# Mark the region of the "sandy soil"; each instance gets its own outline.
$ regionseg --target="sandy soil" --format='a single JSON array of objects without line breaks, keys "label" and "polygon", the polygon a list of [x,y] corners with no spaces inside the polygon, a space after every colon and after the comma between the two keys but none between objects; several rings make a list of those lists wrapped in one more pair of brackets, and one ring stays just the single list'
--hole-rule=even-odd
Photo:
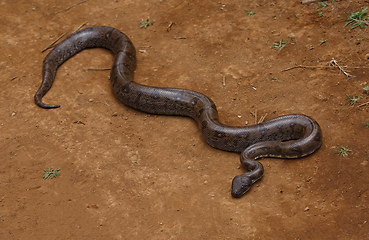
[{"label": "sandy soil", "polygon": [[[335,22],[345,17],[344,11],[355,12],[368,6],[368,0],[327,2],[329,7],[317,9],[318,3],[302,4],[296,0],[259,1],[105,0],[80,2],[73,0],[60,1],[52,0],[27,1],[0,0],[0,65],[1,77],[0,156],[2,163],[0,171],[0,239],[302,239],[369,239],[369,154],[368,129],[362,124],[369,121],[369,105],[361,105],[369,100],[363,88],[368,85],[369,57],[369,39],[367,29],[344,27],[345,22]],[[107,25],[120,29],[130,37],[139,51],[136,81],[147,85],[185,88],[201,92],[212,98],[218,107],[221,121],[229,125],[254,124],[256,111],[259,118],[267,113],[266,120],[285,114],[306,114],[317,120],[325,137],[321,149],[309,157],[295,160],[263,159],[266,175],[241,199],[232,198],[230,192],[232,178],[244,172],[240,166],[238,154],[213,149],[204,142],[194,121],[188,118],[150,115],[125,107],[114,98],[108,78],[110,71],[93,71],[88,68],[110,68],[114,57],[108,51],[100,49],[86,50],[64,64],[59,70],[54,86],[44,99],[48,103],[63,105],[60,109],[50,110],[41,109],[34,104],[33,97],[41,82],[41,64],[47,52],[40,52],[63,33],[69,34],[85,22],[94,25]],[[349,79],[337,68],[326,65],[333,58],[355,77]],[[44,169],[60,168],[60,176],[43,181]],[[345,158],[334,153],[341,145],[352,150]],[[148,29],[139,28],[138,23],[148,18],[156,20]],[[346,94],[364,97],[349,107]],[[274,41],[287,41],[286,48],[279,51],[273,47]],[[298,65],[318,67],[284,70]],[[244,10],[257,12],[250,17]]]}]

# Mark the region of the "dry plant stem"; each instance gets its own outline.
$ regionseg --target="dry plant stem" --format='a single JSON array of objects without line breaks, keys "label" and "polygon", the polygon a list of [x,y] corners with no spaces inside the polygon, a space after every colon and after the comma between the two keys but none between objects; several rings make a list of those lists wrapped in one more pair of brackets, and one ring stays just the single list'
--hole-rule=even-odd
[{"label": "dry plant stem", "polygon": [[84,26],[87,24],[88,24],[88,22],[84,22],[84,23],[77,27],[74,31],[74,32],[79,30]]},{"label": "dry plant stem", "polygon": [[339,68],[341,72],[343,72],[346,76],[346,77],[350,78],[348,77],[353,77],[355,76],[351,75],[346,71],[345,71],[344,67],[340,66],[337,62],[336,60],[332,59],[329,63],[330,66],[335,66]]},{"label": "dry plant stem", "polygon": [[263,122],[268,114],[267,113],[263,116],[262,116],[258,122],[259,123]]},{"label": "dry plant stem", "polygon": [[[323,69],[326,68],[336,68],[336,66],[308,66],[299,65],[295,66],[281,70],[281,72],[287,71],[297,68],[305,68],[309,69],[310,67],[310,69],[319,68]],[[362,69],[368,69],[369,67],[350,67],[346,66],[345,68]]]},{"label": "dry plant stem", "polygon": [[[308,66],[299,65],[292,67],[284,69],[285,70],[281,70],[281,72],[286,71],[287,71],[297,68],[335,68],[335,66]],[[369,67],[355,67],[345,66],[345,68],[356,69],[368,69]]]},{"label": "dry plant stem", "polygon": [[333,67],[335,68],[339,68],[340,71],[346,75],[346,77],[356,77],[350,74],[349,74],[347,70],[345,70],[345,68],[349,68],[360,69],[369,68],[369,67],[346,67],[348,66],[343,67],[338,64],[336,60],[332,59],[332,60],[328,62],[329,66],[307,66],[299,65],[288,68],[281,70],[281,72],[288,71],[297,68],[308,68],[312,69],[317,68],[329,68]]},{"label": "dry plant stem", "polygon": [[312,3],[325,1],[323,0],[302,0],[301,3],[302,4],[307,4]]},{"label": "dry plant stem", "polygon": [[256,125],[257,123],[257,110],[254,111],[256,112],[251,112],[250,110],[250,112],[254,117],[254,121]]},{"label": "dry plant stem", "polygon": [[254,120],[256,125],[257,123],[257,109],[256,109],[254,115],[255,119]]},{"label": "dry plant stem", "polygon": [[99,101],[94,101],[92,102],[97,103],[106,104],[104,105],[109,106],[109,104],[105,102]]},{"label": "dry plant stem", "polygon": [[58,41],[65,35],[68,33],[66,32],[64,33],[60,36],[53,42],[46,47],[46,48],[41,51],[41,53],[42,53],[49,49]]},{"label": "dry plant stem", "polygon": [[71,9],[83,3],[88,1],[89,0],[84,0],[82,1],[77,3],[69,7],[64,10],[59,11],[54,13],[54,14],[58,14],[64,12],[66,12]]},{"label": "dry plant stem", "polygon": [[296,66],[295,66],[288,68],[282,70],[281,72],[287,71],[297,68],[321,68],[323,67],[315,66],[308,66],[298,65]]},{"label": "dry plant stem", "polygon": [[91,71],[104,71],[111,70],[111,68],[89,68],[86,70]]},{"label": "dry plant stem", "polygon": [[357,107],[361,107],[365,105],[369,105],[369,102],[367,102],[362,104],[361,104]]},{"label": "dry plant stem", "polygon": [[[68,33],[66,32],[64,33],[60,36],[54,41],[50,44],[44,49],[43,48],[42,53],[49,49],[53,47],[53,45],[57,42],[64,36]],[[77,31],[85,25],[89,23],[87,22],[86,22],[82,24],[73,31]]]},{"label": "dry plant stem", "polygon": [[70,10],[70,9],[75,7],[83,3],[88,1],[89,0],[84,0],[82,1],[77,3],[69,7],[64,11],[66,11]]},{"label": "dry plant stem", "polygon": [[263,122],[268,114],[267,113],[263,116],[262,116],[258,122],[257,117],[258,119],[257,114],[257,110],[254,111],[256,112],[250,112],[254,117],[255,124],[257,124]]},{"label": "dry plant stem", "polygon": [[171,28],[175,23],[172,21],[171,21],[168,26],[167,28],[167,32],[168,32],[172,29]]}]

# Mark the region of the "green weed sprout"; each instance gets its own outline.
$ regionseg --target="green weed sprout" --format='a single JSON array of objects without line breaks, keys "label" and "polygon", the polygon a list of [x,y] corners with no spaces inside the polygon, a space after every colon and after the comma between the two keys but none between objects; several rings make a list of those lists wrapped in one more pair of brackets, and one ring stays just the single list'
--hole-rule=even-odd
[{"label": "green weed sprout", "polygon": [[244,10],[247,14],[248,12],[248,16],[251,16],[255,14],[257,12]]},{"label": "green weed sprout", "polygon": [[359,99],[362,98],[364,98],[359,95],[355,98],[356,97],[352,97],[348,94],[346,94],[348,97],[347,101],[348,100],[349,101],[348,105],[353,105],[358,102],[359,102]]},{"label": "green weed sprout", "polygon": [[368,25],[367,7],[355,13],[351,12],[350,15],[345,11],[347,18],[343,19],[340,20],[344,21],[348,21],[347,22],[344,26],[352,25],[351,29],[353,29],[359,26],[362,28],[365,28],[365,25]]},{"label": "green weed sprout", "polygon": [[144,27],[145,29],[149,26],[152,25],[155,20],[150,20],[148,17],[146,21],[145,22],[142,18],[142,21],[138,24],[140,24],[140,28]]},{"label": "green weed sprout", "polygon": [[288,43],[286,42],[284,42],[283,39],[279,41],[276,41],[274,42],[273,47],[279,50],[280,51],[283,49],[287,48],[286,44]]},{"label": "green weed sprout", "polygon": [[338,154],[338,156],[341,156],[346,157],[348,154],[348,152],[351,152],[351,149],[346,148],[342,146],[339,146],[342,148],[336,151],[333,152]]},{"label": "green weed sprout", "polygon": [[45,180],[49,178],[51,179],[56,177],[60,175],[61,174],[57,171],[60,171],[60,169],[55,169],[49,168],[48,170],[44,169],[44,175],[43,179]]}]

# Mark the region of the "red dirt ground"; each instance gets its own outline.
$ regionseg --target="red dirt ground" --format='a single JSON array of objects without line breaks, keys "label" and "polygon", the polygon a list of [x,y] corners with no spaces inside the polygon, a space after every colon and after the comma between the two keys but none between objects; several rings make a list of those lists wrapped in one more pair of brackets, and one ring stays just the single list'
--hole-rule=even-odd
[{"label": "red dirt ground", "polygon": [[[357,12],[369,5],[367,0],[327,2],[329,7],[317,9],[318,3],[302,4],[296,0],[258,1],[142,0],[50,1],[0,0],[0,49],[1,93],[0,140],[2,165],[0,171],[0,239],[302,239],[369,239],[369,129],[362,124],[369,121],[369,105],[359,105],[369,101],[369,96],[362,88],[368,85],[369,57],[369,39],[367,29],[344,27],[345,22],[335,22],[346,17],[345,12]],[[69,34],[86,21],[91,25],[108,25],[125,32],[134,43],[138,51],[138,65],[135,80],[147,85],[190,89],[201,92],[213,99],[219,110],[221,121],[229,125],[254,124],[256,111],[259,118],[268,113],[266,120],[285,114],[307,114],[318,121],[325,137],[321,149],[309,157],[294,160],[262,159],[265,169],[264,178],[241,199],[232,198],[230,192],[232,178],[244,172],[240,166],[238,154],[213,149],[204,142],[194,121],[188,118],[149,115],[126,107],[114,98],[108,78],[110,71],[94,71],[89,68],[110,68],[114,57],[108,51],[100,49],[86,50],[70,60],[59,69],[54,86],[44,99],[48,103],[62,104],[62,108],[51,110],[41,109],[34,104],[33,97],[41,82],[42,61],[48,52],[40,52],[63,33]],[[60,176],[43,181],[44,169],[60,168]],[[332,58],[356,77],[348,78],[336,67],[327,67]],[[148,17],[156,21],[146,29],[139,28],[138,23]],[[352,150],[345,158],[334,153],[341,145]],[[274,41],[287,40],[287,48],[279,51],[273,47]],[[364,97],[349,107],[346,94]],[[298,65],[314,67],[284,70]],[[250,17],[244,10],[257,12]]]}]

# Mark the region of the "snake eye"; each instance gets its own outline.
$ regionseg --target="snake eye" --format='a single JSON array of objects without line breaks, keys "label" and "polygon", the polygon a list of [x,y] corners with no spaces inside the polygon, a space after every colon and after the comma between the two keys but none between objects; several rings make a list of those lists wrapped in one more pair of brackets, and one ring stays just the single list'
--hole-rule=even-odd
[{"label": "snake eye", "polygon": [[233,197],[238,198],[242,197],[246,192],[250,190],[252,184],[252,180],[247,176],[241,175],[235,177],[232,182],[232,189],[231,193]]}]

